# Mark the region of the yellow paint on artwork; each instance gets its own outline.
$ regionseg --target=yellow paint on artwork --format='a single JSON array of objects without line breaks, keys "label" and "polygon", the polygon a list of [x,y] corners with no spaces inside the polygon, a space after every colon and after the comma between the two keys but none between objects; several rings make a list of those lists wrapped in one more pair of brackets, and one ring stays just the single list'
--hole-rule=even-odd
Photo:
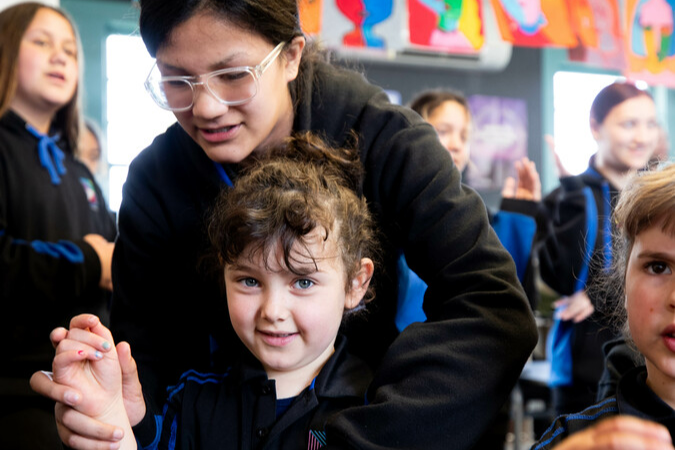
[{"label": "yellow paint on artwork", "polygon": [[462,14],[459,20],[458,27],[459,31],[465,36],[475,50],[477,50],[481,48],[484,42],[484,36],[481,29],[481,17],[480,19],[478,0],[464,0]]}]

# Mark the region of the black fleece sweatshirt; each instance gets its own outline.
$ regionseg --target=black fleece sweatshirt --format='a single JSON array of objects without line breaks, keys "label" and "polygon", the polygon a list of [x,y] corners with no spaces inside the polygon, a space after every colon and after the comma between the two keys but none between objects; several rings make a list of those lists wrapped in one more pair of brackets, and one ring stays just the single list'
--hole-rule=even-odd
[{"label": "black fleece sweatshirt", "polygon": [[[355,130],[366,177],[362,188],[384,237],[385,266],[378,274],[378,298],[369,304],[368,320],[352,322],[346,329],[352,351],[376,368],[367,406],[352,408],[334,417],[326,427],[331,448],[439,448],[468,449],[477,441],[509,394],[538,338],[531,310],[516,277],[515,266],[488,223],[485,207],[477,193],[461,184],[459,174],[432,127],[411,110],[389,103],[385,93],[365,80],[361,75],[316,62],[310,69],[296,111],[293,132],[311,130],[335,145],[345,145]],[[131,163],[119,217],[120,233],[113,262],[115,289],[111,319],[115,339],[130,341],[147,395],[161,405],[165,397],[164,389],[188,369],[207,371],[227,366],[240,342],[232,331],[217,275],[201,269],[200,258],[209,246],[204,232],[206,212],[224,185],[214,164],[177,123],[158,138]],[[429,284],[424,306],[429,322],[410,326],[399,336],[394,321],[397,300],[395,270],[398,249],[403,249],[411,268]],[[230,178],[236,178],[237,166],[223,167]]]}]

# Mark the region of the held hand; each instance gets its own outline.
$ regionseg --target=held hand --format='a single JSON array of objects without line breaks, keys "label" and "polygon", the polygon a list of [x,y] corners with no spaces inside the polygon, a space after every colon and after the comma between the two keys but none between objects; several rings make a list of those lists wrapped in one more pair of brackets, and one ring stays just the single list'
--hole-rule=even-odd
[{"label": "held hand", "polygon": [[97,234],[89,234],[84,237],[85,242],[92,246],[99,258],[101,266],[101,277],[99,286],[104,289],[111,291],[113,287],[111,269],[112,257],[115,244],[113,242],[109,242],[104,238]]},{"label": "held hand", "polygon": [[[124,435],[123,427],[100,422],[85,415],[73,408],[79,406],[83,401],[82,393],[76,388],[55,383],[51,378],[43,372],[35,372],[30,381],[33,390],[57,402],[55,410],[58,432],[63,442],[74,449],[81,450],[114,449],[119,447],[120,441]],[[131,356],[129,345],[123,342],[117,345],[117,353],[122,374],[122,384],[125,409],[131,426],[135,425],[141,421],[145,414],[145,405],[134,359]],[[78,328],[82,330],[95,327],[99,324],[98,318],[91,315],[80,315],[71,321],[71,329]],[[68,331],[64,328],[57,328],[49,335],[55,347],[66,338]]]},{"label": "held hand", "polygon": [[93,325],[84,329],[78,326],[84,321],[89,324],[93,323],[90,315],[82,315],[74,318],[65,339],[61,340],[56,349],[56,354],[53,361],[53,379],[55,383],[78,389],[82,396],[82,401],[75,406],[76,410],[96,419],[109,417],[113,408],[121,406],[122,411],[125,415],[122,399],[122,378],[120,365],[110,332],[97,319]]},{"label": "held hand", "polygon": [[617,416],[602,421],[590,428],[572,435],[556,446],[553,450],[673,450],[670,434],[666,428],[659,424],[634,417],[626,416]]},{"label": "held hand", "polygon": [[574,323],[578,323],[589,317],[594,311],[594,307],[585,291],[581,290],[568,297],[564,297],[554,302],[553,304],[556,309],[556,317],[564,321],[572,320]]},{"label": "held hand", "polygon": [[544,137],[550,152],[554,159],[555,164],[557,173],[559,178],[563,178],[568,177],[572,175],[564,166],[555,148],[555,141],[553,136],[549,135],[545,135]]},{"label": "held hand", "polygon": [[512,198],[521,200],[540,201],[542,197],[541,190],[541,184],[539,175],[534,162],[525,157],[519,161],[515,161],[514,166],[516,170],[518,179],[517,183],[513,177],[508,177],[505,181],[502,193],[503,198]]}]

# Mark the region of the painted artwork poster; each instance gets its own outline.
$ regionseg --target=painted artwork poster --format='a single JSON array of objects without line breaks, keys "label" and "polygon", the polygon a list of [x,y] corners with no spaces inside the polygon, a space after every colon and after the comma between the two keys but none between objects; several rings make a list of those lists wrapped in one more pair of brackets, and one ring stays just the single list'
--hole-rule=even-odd
[{"label": "painted artwork poster", "polygon": [[302,30],[308,36],[313,37],[317,37],[321,34],[322,28],[322,14],[323,0],[298,0],[299,17]]},{"label": "painted artwork poster", "polygon": [[467,184],[479,190],[501,190],[505,180],[509,176],[514,176],[514,162],[527,156],[527,106],[525,100],[521,99],[490,96],[473,95],[467,98],[472,116],[472,124],[473,128],[470,146],[471,150],[469,166],[465,174]]},{"label": "painted artwork poster", "polygon": [[628,58],[628,69],[626,74],[629,79],[641,79],[651,84],[664,85],[670,87],[675,87],[675,42],[673,38],[673,25],[675,21],[675,0],[626,0],[626,43]]},{"label": "painted artwork poster", "polygon": [[385,37],[374,32],[373,27],[381,23],[391,17],[393,8],[393,0],[336,0],[336,5],[339,10],[352,24],[352,30],[343,35],[342,44],[347,47],[366,47],[380,49],[386,48],[386,42]]},{"label": "painted artwork poster", "polygon": [[541,47],[557,46],[562,47],[573,47],[577,45],[577,40],[571,26],[568,8],[565,0],[491,0],[492,5],[502,38],[516,46]]},{"label": "painted artwork poster", "polygon": [[484,43],[484,37],[482,4],[481,0],[408,0],[408,20],[410,44],[415,47],[437,51],[466,54],[477,53],[482,47]]},{"label": "painted artwork poster", "polygon": [[618,0],[569,0],[571,24],[579,42],[577,46],[569,50],[569,60],[583,62],[596,67],[619,70],[624,71],[627,67]]}]

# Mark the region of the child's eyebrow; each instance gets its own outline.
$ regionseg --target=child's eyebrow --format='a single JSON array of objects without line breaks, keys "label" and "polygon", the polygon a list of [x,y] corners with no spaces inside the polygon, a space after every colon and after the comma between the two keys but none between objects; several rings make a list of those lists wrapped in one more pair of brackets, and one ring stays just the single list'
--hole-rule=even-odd
[{"label": "child's eyebrow", "polygon": [[649,258],[650,259],[659,259],[666,260],[670,261],[675,260],[675,254],[671,254],[657,251],[651,251],[647,250],[638,254],[638,258],[641,259]]}]

